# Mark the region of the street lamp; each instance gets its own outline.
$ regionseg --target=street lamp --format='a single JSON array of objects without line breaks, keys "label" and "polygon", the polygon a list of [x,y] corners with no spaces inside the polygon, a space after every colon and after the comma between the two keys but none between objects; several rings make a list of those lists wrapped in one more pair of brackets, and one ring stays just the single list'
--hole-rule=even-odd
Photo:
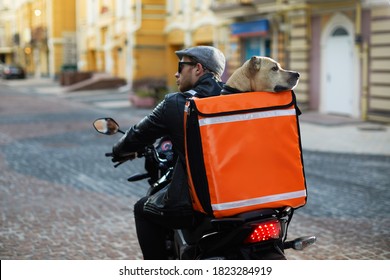
[{"label": "street lamp", "polygon": [[41,10],[37,9],[35,9],[34,12],[35,16],[39,17],[42,13]]}]

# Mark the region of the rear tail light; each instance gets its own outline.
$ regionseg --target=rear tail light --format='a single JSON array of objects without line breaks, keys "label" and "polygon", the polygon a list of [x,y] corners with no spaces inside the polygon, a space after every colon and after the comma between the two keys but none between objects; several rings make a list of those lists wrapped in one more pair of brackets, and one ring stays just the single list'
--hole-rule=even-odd
[{"label": "rear tail light", "polygon": [[245,239],[244,243],[248,244],[249,243],[256,243],[265,241],[273,239],[278,239],[280,236],[281,230],[281,226],[279,221],[277,220],[269,220],[267,221],[259,223],[253,224],[252,225],[252,231],[250,235]]}]

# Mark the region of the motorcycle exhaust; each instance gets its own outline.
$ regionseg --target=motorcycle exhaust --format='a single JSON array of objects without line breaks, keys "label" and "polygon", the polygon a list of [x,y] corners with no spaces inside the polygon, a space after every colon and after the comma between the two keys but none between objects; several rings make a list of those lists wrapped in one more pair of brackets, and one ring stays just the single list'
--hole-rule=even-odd
[{"label": "motorcycle exhaust", "polygon": [[305,237],[300,237],[291,241],[288,241],[284,243],[284,248],[287,249],[291,248],[295,250],[303,250],[316,242],[316,237],[314,236],[303,236]]}]

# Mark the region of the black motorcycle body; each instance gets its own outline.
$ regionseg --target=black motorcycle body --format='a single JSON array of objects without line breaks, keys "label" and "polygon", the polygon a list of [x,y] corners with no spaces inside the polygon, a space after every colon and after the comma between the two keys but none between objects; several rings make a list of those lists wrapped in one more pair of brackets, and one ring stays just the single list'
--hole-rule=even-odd
[{"label": "black motorcycle body", "polygon": [[[291,241],[286,241],[288,228],[294,211],[290,206],[278,209],[261,209],[240,214],[233,217],[219,218],[207,217],[199,214],[193,227],[189,228],[172,230],[167,236],[166,247],[171,259],[262,259],[266,260],[277,259],[286,259],[284,249],[302,250],[316,241],[316,236],[309,236],[301,237]],[[147,179],[150,186],[146,195],[150,195],[158,191],[167,185],[171,179],[176,158],[172,148],[172,143],[166,136],[157,141],[155,145],[147,146],[144,150],[137,153],[136,157],[145,159],[145,173],[132,175],[128,180],[130,182]],[[97,131],[104,134],[111,135],[121,131],[118,124],[112,118],[103,118],[95,121],[94,126]],[[114,166],[116,167],[130,159],[134,159],[135,155],[133,154],[123,158]],[[113,156],[110,152],[105,156]]]}]

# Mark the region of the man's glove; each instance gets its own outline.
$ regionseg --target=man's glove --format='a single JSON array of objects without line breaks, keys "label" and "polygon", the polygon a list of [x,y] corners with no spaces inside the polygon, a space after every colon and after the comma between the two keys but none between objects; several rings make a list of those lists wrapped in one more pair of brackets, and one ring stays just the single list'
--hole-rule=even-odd
[{"label": "man's glove", "polygon": [[113,160],[111,161],[115,163],[119,162],[117,163],[122,163],[126,161],[135,159],[137,157],[137,153],[135,152],[133,153],[132,153],[125,155],[117,156],[113,154],[113,156],[111,160]]},{"label": "man's glove", "polygon": [[112,161],[121,163],[124,162],[128,160],[132,160],[137,157],[137,151],[143,151],[146,145],[142,142],[138,141],[136,136],[135,135],[136,128],[134,127],[130,128],[118,141],[113,147],[112,150]]},{"label": "man's glove", "polygon": [[112,150],[112,162],[117,163],[122,163],[126,161],[135,159],[137,156],[137,152],[134,152],[134,145],[130,142],[128,138],[131,133],[130,130],[123,135],[113,147]]}]

